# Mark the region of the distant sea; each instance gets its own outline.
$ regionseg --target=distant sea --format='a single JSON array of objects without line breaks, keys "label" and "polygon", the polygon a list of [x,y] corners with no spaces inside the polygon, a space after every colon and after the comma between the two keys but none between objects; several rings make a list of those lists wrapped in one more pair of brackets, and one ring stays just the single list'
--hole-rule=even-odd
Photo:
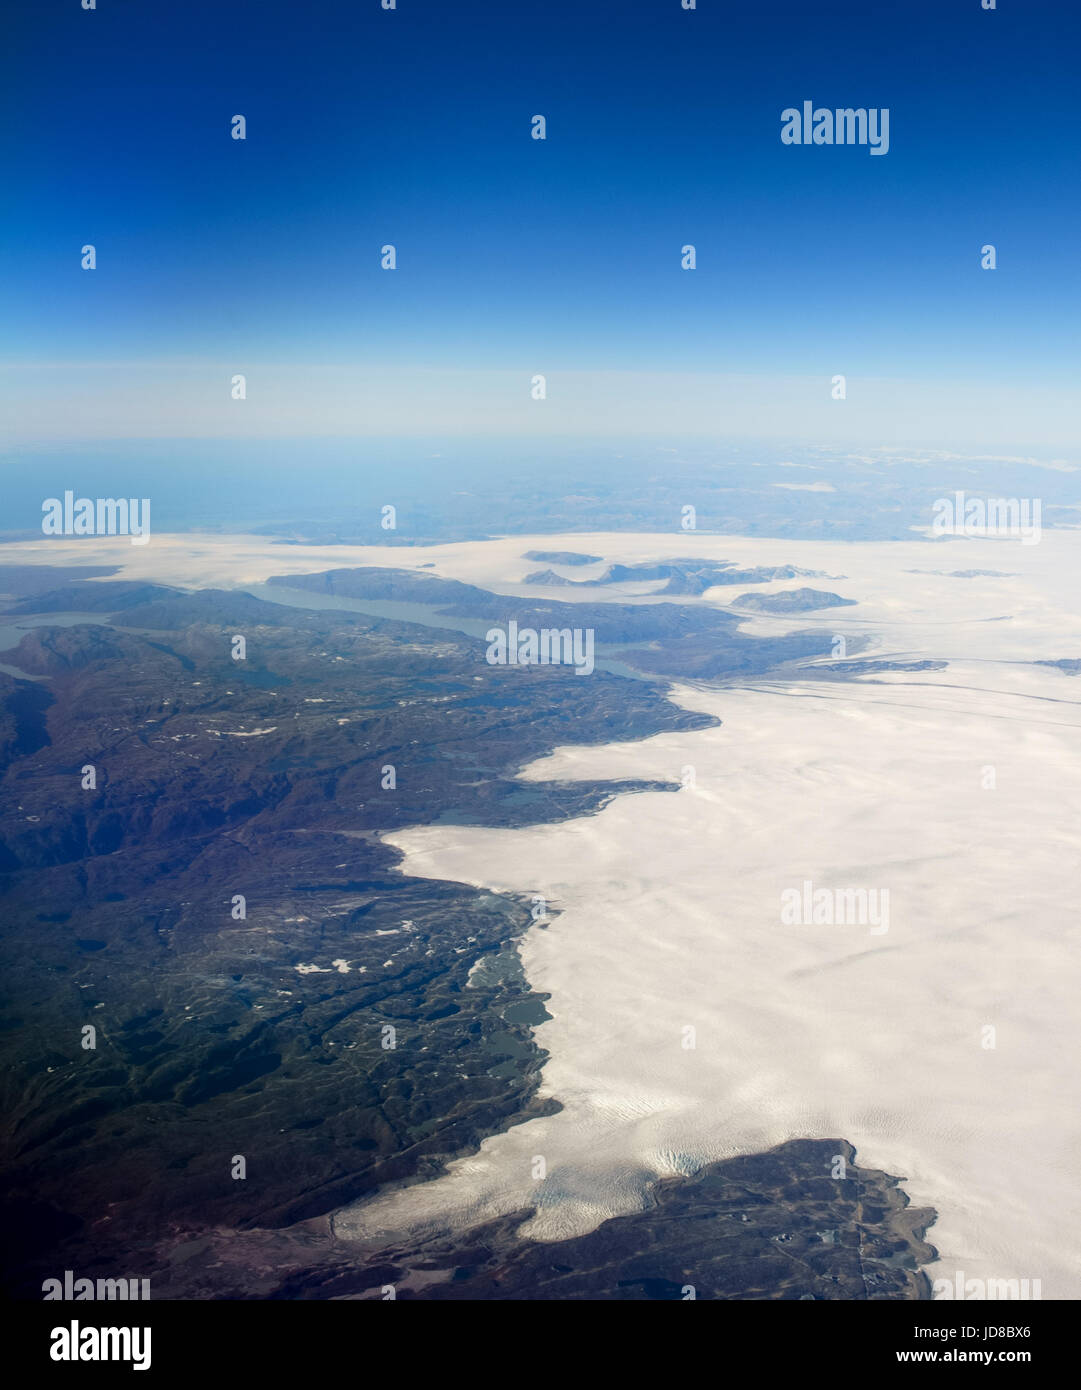
[{"label": "distant sea", "polygon": [[[935,499],[960,489],[983,495],[1042,498],[1044,527],[1076,523],[1081,515],[1081,472],[1065,461],[1006,446],[998,458],[918,451],[831,452],[809,442],[519,439],[412,439],[139,440],[14,450],[0,456],[0,540],[40,535],[42,502],[69,489],[88,497],[150,497],[152,532],[246,531],[304,540],[411,545],[518,533],[682,530],[686,507],[694,507],[695,529],[708,533],[854,540],[913,539],[912,527],[929,526]],[[387,505],[396,509],[394,530],[381,525]]]}]

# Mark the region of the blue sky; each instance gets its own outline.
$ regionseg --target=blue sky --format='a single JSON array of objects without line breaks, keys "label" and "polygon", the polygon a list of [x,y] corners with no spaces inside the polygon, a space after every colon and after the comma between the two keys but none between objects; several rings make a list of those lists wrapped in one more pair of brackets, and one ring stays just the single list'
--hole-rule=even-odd
[{"label": "blue sky", "polygon": [[[483,427],[486,394],[536,372],[566,375],[586,397],[595,373],[625,374],[639,398],[650,373],[669,384],[656,426],[678,429],[678,378],[716,376],[734,401],[736,378],[757,382],[744,428],[779,395],[770,430],[784,422],[789,381],[876,381],[888,414],[926,387],[947,404],[953,387],[971,417],[1004,388],[1018,399],[1016,439],[1026,437],[1024,400],[1063,443],[1078,401],[1080,202],[1076,66],[1081,20],[1074,4],[1008,0],[989,13],[975,0],[734,4],[705,0],[691,13],[672,0],[543,3],[405,0],[388,13],[374,0],[152,3],[100,0],[96,12],[52,0],[14,15],[6,185],[13,198],[3,229],[3,334],[4,394],[29,397],[33,410],[14,409],[14,436],[30,442],[64,401],[73,434],[106,437],[141,417],[138,392],[166,432],[233,433],[216,400],[223,374],[248,372],[253,388],[243,429],[259,429],[259,376],[277,400],[325,369],[348,396],[359,368],[388,400],[401,378],[401,407],[357,409],[356,431]],[[818,105],[890,108],[890,153],[876,159],[864,147],[787,147],[780,142],[781,111],[809,99]],[[266,428],[317,428],[327,402],[298,387],[292,413],[265,418]],[[814,414],[794,403],[792,429],[814,430]],[[980,246],[995,243],[999,269],[980,270]],[[381,270],[379,248],[394,242],[400,268]],[[680,246],[696,245],[698,269],[680,270]],[[79,247],[97,246],[98,269],[80,269]],[[247,141],[229,138],[234,113],[247,116]],[[548,140],[529,138],[533,114],[546,115]],[[553,420],[589,429],[588,412],[562,417]],[[617,424],[619,392],[598,419]]]}]

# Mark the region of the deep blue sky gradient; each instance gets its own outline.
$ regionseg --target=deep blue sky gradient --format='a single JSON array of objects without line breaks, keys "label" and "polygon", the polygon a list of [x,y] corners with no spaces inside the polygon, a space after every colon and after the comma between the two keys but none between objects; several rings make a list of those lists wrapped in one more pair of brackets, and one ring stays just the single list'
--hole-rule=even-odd
[{"label": "deep blue sky gradient", "polygon": [[[374,1],[103,0],[88,14],[73,0],[8,5],[2,362],[243,361],[493,367],[544,360],[568,369],[824,372],[841,359],[867,373],[1077,380],[1081,209],[1077,64],[1081,46],[1081,8],[1064,0],[1005,0],[990,14],[975,0],[791,3],[704,1],[691,13],[674,1],[404,0],[389,14]],[[892,148],[884,158],[860,148],[787,148],[779,140],[781,109],[809,99],[826,106],[890,107]],[[81,244],[96,243],[100,268],[91,276],[78,267]],[[979,246],[996,243],[1000,269],[980,271]],[[400,270],[380,270],[379,246],[397,245]],[[679,247],[696,243],[699,270],[680,271]],[[548,141],[529,139],[530,116],[548,117]],[[228,137],[233,113],[248,117],[246,143]]]}]

